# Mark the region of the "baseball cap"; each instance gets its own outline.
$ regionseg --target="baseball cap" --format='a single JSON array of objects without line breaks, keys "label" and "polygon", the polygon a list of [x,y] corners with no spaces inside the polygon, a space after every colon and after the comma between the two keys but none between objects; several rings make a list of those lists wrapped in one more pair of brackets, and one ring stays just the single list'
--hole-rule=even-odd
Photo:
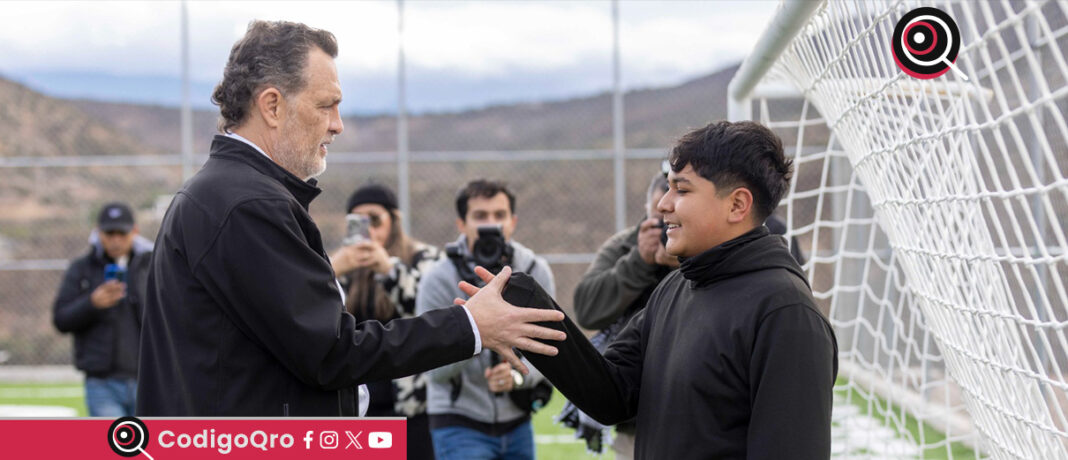
[{"label": "baseball cap", "polygon": [[124,203],[118,202],[113,202],[105,205],[101,210],[98,216],[98,227],[102,232],[117,231],[128,233],[134,228],[134,220],[133,213],[130,207]]}]

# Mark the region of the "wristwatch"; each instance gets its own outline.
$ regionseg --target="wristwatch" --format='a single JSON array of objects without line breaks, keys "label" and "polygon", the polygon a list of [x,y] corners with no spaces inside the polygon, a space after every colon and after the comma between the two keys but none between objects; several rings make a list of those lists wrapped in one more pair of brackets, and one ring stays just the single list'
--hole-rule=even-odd
[{"label": "wristwatch", "polygon": [[518,371],[512,368],[511,372],[515,389],[522,386],[525,380],[523,375]]}]

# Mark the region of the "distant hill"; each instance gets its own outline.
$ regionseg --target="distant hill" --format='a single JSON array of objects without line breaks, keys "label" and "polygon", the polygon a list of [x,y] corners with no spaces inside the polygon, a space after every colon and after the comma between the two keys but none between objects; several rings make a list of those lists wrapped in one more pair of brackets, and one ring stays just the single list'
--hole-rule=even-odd
[{"label": "distant hill", "polygon": [[109,120],[92,116],[69,101],[45,96],[15,82],[0,78],[0,157],[23,156],[75,156],[117,154],[142,154],[157,153],[166,149],[152,146],[129,134],[128,130],[116,129]]},{"label": "distant hill", "polygon": [[[521,216],[515,238],[539,253],[592,253],[615,232],[611,160],[576,160],[412,163],[410,173],[412,236],[439,246],[456,238],[452,197],[458,186],[480,176],[506,180],[517,194],[517,213]],[[0,260],[68,259],[86,251],[86,238],[100,204],[117,199],[127,200],[135,209],[142,234],[154,239],[167,198],[182,186],[180,166],[103,166],[0,168]],[[64,100],[46,97],[14,83],[0,81],[0,155],[33,156],[172,153],[180,151],[180,111],[170,107]],[[611,94],[534,104],[512,104],[459,112],[421,114],[410,118],[411,148],[416,151],[439,150],[587,149],[611,147]],[[0,271],[0,348],[12,354],[11,362],[19,364],[70,363],[70,339],[55,333],[48,313],[62,271]],[[631,91],[625,96],[627,146],[665,148],[688,128],[726,115],[726,88],[734,67],[674,87]],[[396,167],[391,163],[332,164],[319,182],[324,191],[311,208],[327,247],[334,248],[342,238],[346,197],[358,185],[370,180],[396,186]],[[386,115],[377,117],[345,117],[346,131],[338,137],[333,152],[393,151],[396,141],[395,118]],[[658,159],[631,159],[626,166],[627,224],[637,224],[648,178],[660,168]],[[586,269],[585,263],[554,263],[558,299],[571,299],[574,287]],[[207,152],[218,114],[200,110],[194,114],[195,151]]]},{"label": "distant hill", "polygon": [[[414,115],[409,120],[411,150],[480,150],[609,148],[612,142],[611,93],[603,93],[591,96],[551,102],[503,105],[468,111]],[[672,87],[629,91],[624,98],[627,147],[642,148],[666,147],[687,128],[726,117],[726,87],[738,66],[731,67]],[[148,145],[165,152],[180,151],[180,113],[177,108],[80,100],[71,102],[83,111],[118,128]],[[350,152],[391,151],[396,149],[395,117],[389,115],[373,117],[344,117],[345,131],[335,142],[332,150]],[[206,152],[216,131],[217,111],[194,111],[194,151]]]}]

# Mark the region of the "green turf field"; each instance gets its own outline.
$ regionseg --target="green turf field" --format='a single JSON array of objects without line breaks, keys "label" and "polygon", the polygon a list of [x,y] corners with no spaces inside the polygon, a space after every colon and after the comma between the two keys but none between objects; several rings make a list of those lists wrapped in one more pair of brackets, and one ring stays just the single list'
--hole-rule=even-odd
[{"label": "green turf field", "polygon": [[44,383],[0,383],[0,406],[12,405],[17,406],[57,406],[68,407],[76,410],[78,416],[87,416],[84,400],[84,390],[81,384],[61,383],[52,384]]}]

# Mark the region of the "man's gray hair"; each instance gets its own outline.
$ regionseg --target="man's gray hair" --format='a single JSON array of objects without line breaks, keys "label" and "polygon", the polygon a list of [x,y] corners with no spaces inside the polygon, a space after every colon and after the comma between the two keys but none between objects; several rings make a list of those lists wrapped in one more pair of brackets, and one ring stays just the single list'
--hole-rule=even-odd
[{"label": "man's gray hair", "polygon": [[654,176],[653,176],[649,185],[646,193],[647,199],[652,197],[656,192],[665,192],[669,189],[669,185],[666,176],[662,173],[658,173]]},{"label": "man's gray hair", "polygon": [[223,79],[213,91],[212,102],[220,107],[219,131],[228,132],[242,124],[248,116],[254,96],[267,87],[276,87],[284,96],[298,92],[306,85],[304,74],[308,54],[314,45],[333,58],[337,57],[337,43],[333,34],[327,31],[313,28],[296,22],[255,20],[250,23],[246,34],[234,44],[224,71]]}]

